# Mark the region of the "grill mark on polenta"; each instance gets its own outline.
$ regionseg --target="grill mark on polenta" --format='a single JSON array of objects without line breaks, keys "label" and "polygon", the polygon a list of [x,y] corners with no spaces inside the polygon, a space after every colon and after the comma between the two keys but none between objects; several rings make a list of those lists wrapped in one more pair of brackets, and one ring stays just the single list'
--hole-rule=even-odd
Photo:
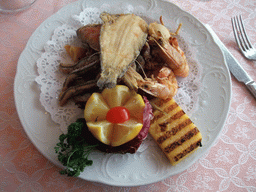
[{"label": "grill mark on polenta", "polygon": [[179,111],[170,118],[170,120],[175,120],[180,118],[186,113],[182,110],[180,111]]},{"label": "grill mark on polenta", "polygon": [[167,113],[168,113],[172,111],[179,106],[178,105],[177,103],[174,103],[172,104],[165,109],[164,111]]},{"label": "grill mark on polenta", "polygon": [[[173,136],[183,128],[184,128],[188,125],[192,123],[193,122],[189,119],[187,119],[178,125],[172,128],[171,130],[167,131],[166,131],[165,135],[161,136],[157,139],[157,143],[162,144],[164,141],[172,136]],[[162,131],[162,127],[160,125],[159,123],[159,125],[161,128],[162,133],[163,131],[164,133],[164,130]]]},{"label": "grill mark on polenta", "polygon": [[161,132],[165,132],[167,128],[168,124],[169,124],[174,120],[181,118],[185,113],[182,109],[181,111],[179,111],[167,120],[166,122],[159,124],[160,128],[161,128]]},{"label": "grill mark on polenta", "polygon": [[181,145],[187,140],[188,140],[198,133],[199,133],[199,129],[198,131],[197,127],[196,127],[190,131],[180,138],[178,141],[174,142],[168,146],[164,148],[164,152],[169,153],[175,149],[177,147]]},{"label": "grill mark on polenta", "polygon": [[[179,106],[178,105],[177,103],[174,103],[172,104],[164,110],[164,112],[168,113],[172,111]],[[159,119],[165,115],[164,113],[160,111],[161,112],[154,116],[154,117],[151,123],[153,123],[157,121]],[[156,106],[160,107],[159,104]]]},{"label": "grill mark on polenta", "polygon": [[165,132],[167,128],[167,127],[170,122],[166,121],[168,122],[166,122],[159,124],[160,128],[161,128],[161,132]]},{"label": "grill mark on polenta", "polygon": [[175,156],[174,159],[175,162],[179,161],[179,160],[194,150],[198,147],[201,146],[201,139],[199,139],[199,140],[192,144],[187,148],[180,153]]},{"label": "grill mark on polenta", "polygon": [[158,106],[159,107],[160,107],[164,104],[170,101],[171,100],[173,99],[171,98],[169,98],[165,100],[161,99],[157,100],[154,104]]},{"label": "grill mark on polenta", "polygon": [[[152,101],[153,106],[157,106],[159,109],[155,109],[153,108],[154,113],[154,117],[152,121],[150,122],[152,123],[156,122],[159,119],[165,115],[167,115],[164,113],[168,113],[172,111],[176,108],[180,106],[175,102],[174,101],[173,99],[169,98],[165,100],[159,99],[161,100],[157,100],[153,102]],[[164,109],[162,110],[164,111],[159,110],[162,107],[167,103],[168,103],[168,106]],[[156,115],[155,112],[156,112],[159,111]]]},{"label": "grill mark on polenta", "polygon": [[159,114],[155,115],[154,116],[154,117],[151,122],[152,123],[156,122],[157,120],[164,116],[164,113],[160,112]]}]

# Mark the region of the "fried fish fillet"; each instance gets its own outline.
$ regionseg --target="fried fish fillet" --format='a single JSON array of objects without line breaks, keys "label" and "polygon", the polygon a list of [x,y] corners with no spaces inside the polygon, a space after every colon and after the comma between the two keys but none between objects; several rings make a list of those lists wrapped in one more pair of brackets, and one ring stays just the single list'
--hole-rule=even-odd
[{"label": "fried fish fillet", "polygon": [[121,78],[128,68],[131,63],[136,59],[146,41],[148,32],[148,24],[141,18],[133,14],[127,14],[113,15],[106,13],[102,13],[101,16],[103,23],[100,34],[101,65],[101,76],[97,83],[98,87],[103,88],[111,88],[115,86],[117,82],[117,78]]},{"label": "fried fish fillet", "polygon": [[154,139],[170,161],[171,164],[174,165],[178,163],[183,159],[184,159],[190,154],[194,152],[201,144],[202,136],[196,125],[192,122],[188,116],[182,109],[175,101],[174,99],[164,100],[156,98],[158,99],[153,100],[152,104],[155,109],[153,113],[154,113],[154,119],[152,120],[149,132]]}]

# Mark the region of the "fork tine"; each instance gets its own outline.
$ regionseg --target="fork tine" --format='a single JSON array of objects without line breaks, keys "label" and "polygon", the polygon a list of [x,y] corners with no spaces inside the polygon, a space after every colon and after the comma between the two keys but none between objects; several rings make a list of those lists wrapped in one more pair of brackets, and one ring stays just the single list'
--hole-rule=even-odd
[{"label": "fork tine", "polygon": [[[240,22],[238,22],[242,24],[241,25],[240,31],[244,31],[242,32],[244,33],[241,33],[243,37],[245,43],[248,48],[248,49],[253,47],[252,46],[252,45],[250,41],[246,32],[242,18],[242,17],[243,16],[239,15]],[[241,29],[242,27],[242,30]]]},{"label": "fork tine", "polygon": [[238,32],[238,37],[240,41],[242,48],[243,51],[245,51],[249,48],[246,46],[246,43],[244,39],[243,32],[241,28],[241,26],[240,22],[238,18],[238,16],[234,17],[236,18],[236,25]]},{"label": "fork tine", "polygon": [[232,25],[233,29],[233,34],[234,32],[235,39],[240,49],[243,50],[242,47],[242,45],[241,44],[238,36],[237,25],[235,17],[233,18],[231,18]]},{"label": "fork tine", "polygon": [[239,17],[237,16],[231,18],[231,20],[234,36],[238,46],[241,52],[247,59],[252,60],[256,60],[256,50],[252,45],[248,36],[243,22],[242,17],[240,14]]}]

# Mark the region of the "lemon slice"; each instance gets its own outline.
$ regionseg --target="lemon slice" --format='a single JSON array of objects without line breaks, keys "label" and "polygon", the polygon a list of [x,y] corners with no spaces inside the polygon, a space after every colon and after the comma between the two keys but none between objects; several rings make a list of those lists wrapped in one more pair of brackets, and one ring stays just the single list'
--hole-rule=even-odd
[{"label": "lemon slice", "polygon": [[89,99],[88,100],[85,107],[84,114],[84,115],[86,122],[94,122],[104,120],[106,119],[106,115],[109,109],[110,109],[109,107],[100,93],[93,93]]},{"label": "lemon slice", "polygon": [[143,113],[145,106],[145,104],[143,98],[142,99],[141,95],[137,94],[132,97],[125,103],[124,107],[128,109],[130,113],[131,118],[134,118],[140,121],[143,120]]},{"label": "lemon slice", "polygon": [[96,138],[103,143],[109,145],[111,144],[113,131],[114,124],[111,123],[105,120],[106,121],[94,122],[88,122],[87,125],[90,131],[94,136]]},{"label": "lemon slice", "polygon": [[104,89],[102,93],[103,98],[105,99],[106,103],[108,103],[109,107],[112,108],[118,106],[123,106],[124,103],[129,99],[131,94],[129,88],[125,86],[121,85],[117,85],[114,89]]},{"label": "lemon slice", "polygon": [[135,122],[137,121],[133,119],[129,119],[131,120],[124,122],[126,123],[120,124],[115,124],[113,130],[111,144],[113,146],[119,146],[135,138],[139,133],[143,126],[143,124],[141,123]]}]

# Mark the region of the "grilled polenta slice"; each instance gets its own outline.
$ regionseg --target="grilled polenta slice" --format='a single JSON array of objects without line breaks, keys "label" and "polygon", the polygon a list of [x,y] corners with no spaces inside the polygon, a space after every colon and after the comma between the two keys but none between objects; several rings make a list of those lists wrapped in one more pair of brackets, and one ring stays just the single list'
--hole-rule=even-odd
[{"label": "grilled polenta slice", "polygon": [[189,117],[175,101],[174,99],[163,100],[158,98],[151,101],[152,105],[154,109],[153,114],[154,112],[154,117],[151,122],[151,126],[150,127],[149,132],[154,139],[170,161],[171,164],[174,165],[178,163],[183,159],[196,150],[201,144],[202,136],[195,124],[191,121]]}]

